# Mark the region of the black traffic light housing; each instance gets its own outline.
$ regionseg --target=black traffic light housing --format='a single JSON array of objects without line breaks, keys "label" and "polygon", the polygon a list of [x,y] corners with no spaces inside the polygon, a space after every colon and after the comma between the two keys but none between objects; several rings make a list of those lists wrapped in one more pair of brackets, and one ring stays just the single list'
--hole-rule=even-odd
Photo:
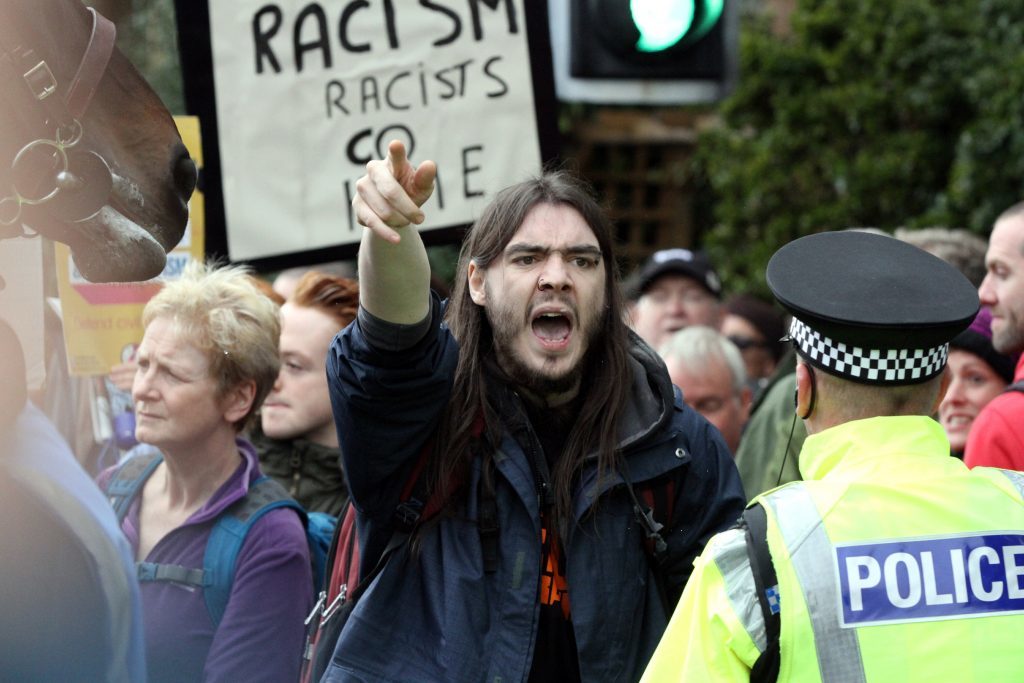
[{"label": "black traffic light housing", "polygon": [[[719,81],[728,78],[725,29],[721,7],[723,0],[675,0],[692,4],[693,18],[689,30],[674,45],[658,51],[643,51],[637,47],[641,34],[632,16],[631,0],[575,0],[571,3],[570,24],[570,73],[573,78],[594,79],[704,80]],[[715,22],[704,34],[699,29],[706,20]]]}]

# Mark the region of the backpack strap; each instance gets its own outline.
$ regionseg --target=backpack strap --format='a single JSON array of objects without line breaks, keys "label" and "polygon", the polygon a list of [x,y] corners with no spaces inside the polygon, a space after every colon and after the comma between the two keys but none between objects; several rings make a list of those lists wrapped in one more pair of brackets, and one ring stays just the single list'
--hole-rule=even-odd
[{"label": "backpack strap", "polygon": [[204,599],[213,624],[219,624],[227,605],[233,582],[238,555],[248,532],[261,517],[272,510],[284,507],[294,509],[300,516],[304,529],[307,525],[306,513],[278,482],[265,475],[253,482],[244,498],[237,501],[219,516],[210,533],[206,546],[203,563],[205,578]]},{"label": "backpack strap", "polygon": [[757,503],[745,509],[742,515],[740,525],[745,528],[747,551],[753,576],[754,584],[766,627],[766,648],[752,668],[750,679],[751,683],[774,683],[778,678],[780,662],[780,608],[777,577],[767,541],[767,516],[763,504]]},{"label": "backpack strap", "polygon": [[[157,449],[149,446],[140,449],[122,463],[109,480],[105,491],[112,505],[119,524],[125,519],[133,501],[140,492],[148,479],[163,460],[162,453]],[[148,562],[136,562],[137,577],[140,582],[155,581],[167,581],[205,589],[208,583],[207,574],[203,569],[190,568],[179,565]]]},{"label": "backpack strap", "polygon": [[153,472],[163,460],[163,455],[158,449],[151,447],[145,447],[124,461],[120,467],[116,470],[107,484],[105,492],[109,499],[119,524],[123,522],[133,501]]},{"label": "backpack strap", "polygon": [[313,571],[313,578],[314,596],[326,585],[328,574],[329,559],[331,555],[333,541],[339,520],[336,516],[320,511],[312,511],[306,510],[307,522],[306,535],[310,553],[310,558]]},{"label": "backpack strap", "polygon": [[1013,391],[1020,392],[1024,393],[1024,379],[1021,380],[1007,386],[1004,391],[1007,392]]},{"label": "backpack strap", "polygon": [[[354,603],[366,588],[384,568],[390,556],[410,539],[420,522],[433,518],[440,513],[445,504],[440,495],[429,495],[425,470],[433,449],[433,442],[428,440],[419,453],[401,489],[398,501],[392,515],[392,533],[387,544],[365,576],[361,575],[362,551],[357,532],[357,511],[351,499],[347,501],[340,514],[331,543],[325,569],[325,585],[306,621],[307,627],[312,624],[314,633],[307,634],[307,661],[317,654],[310,651],[310,645],[317,646],[317,631],[322,630],[343,604]],[[495,503],[493,520],[486,520],[486,532],[496,545],[498,528]],[[483,431],[483,417],[478,415],[472,427],[472,435],[477,438]],[[481,521],[481,537],[483,541],[485,521]],[[487,543],[484,543],[485,565],[487,565]],[[495,567],[497,553],[493,552]]]},{"label": "backpack strap", "polygon": [[[644,534],[644,551],[666,616],[671,616],[675,606],[671,599],[666,570],[666,564],[668,557],[668,546],[661,532],[665,528],[664,524],[658,521],[659,517],[670,524],[672,517],[672,507],[674,496],[667,490],[668,486],[663,480],[660,485],[649,482],[642,486],[639,497],[623,465],[620,472],[625,482],[628,494],[632,500],[634,516]],[[656,511],[661,502],[661,509]]]},{"label": "backpack strap", "polygon": [[137,562],[136,566],[139,582],[152,581],[159,581],[172,582],[200,588],[205,588],[207,584],[207,573],[202,569],[189,568],[179,565],[145,562]]},{"label": "backpack strap", "polygon": [[[238,555],[249,530],[265,514],[280,507],[295,509],[304,527],[308,529],[308,519],[305,511],[279,483],[264,474],[250,486],[245,496],[234,503],[218,517],[212,528],[206,544],[202,569],[186,567],[181,565],[149,562],[136,562],[138,581],[164,581],[202,588],[208,612],[214,625],[218,625],[224,613],[232,587]],[[133,501],[157,466],[163,461],[163,455],[158,449],[147,446],[125,461],[114,473],[107,485],[106,492],[113,507],[119,523],[123,522]]]}]

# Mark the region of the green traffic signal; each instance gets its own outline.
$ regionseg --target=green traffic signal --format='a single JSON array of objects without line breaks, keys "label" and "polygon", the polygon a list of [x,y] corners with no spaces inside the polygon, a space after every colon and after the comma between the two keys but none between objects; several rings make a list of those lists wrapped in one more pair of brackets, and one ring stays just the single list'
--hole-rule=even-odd
[{"label": "green traffic signal", "polygon": [[651,53],[664,51],[679,43],[685,37],[689,43],[697,40],[707,34],[720,19],[723,11],[724,0],[630,0],[630,15],[640,35],[636,47],[639,51]]}]

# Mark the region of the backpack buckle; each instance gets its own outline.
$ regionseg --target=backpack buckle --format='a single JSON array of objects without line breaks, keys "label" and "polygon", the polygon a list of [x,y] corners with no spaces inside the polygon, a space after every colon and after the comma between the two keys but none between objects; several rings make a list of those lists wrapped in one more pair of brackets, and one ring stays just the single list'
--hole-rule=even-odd
[{"label": "backpack buckle", "polygon": [[151,581],[155,581],[157,574],[157,565],[149,562],[136,562],[137,573],[137,577],[140,582]]},{"label": "backpack buckle", "polygon": [[424,504],[416,498],[411,498],[396,506],[395,513],[395,523],[405,530],[411,530],[419,520]]},{"label": "backpack buckle", "polygon": [[344,605],[347,599],[347,584],[341,584],[339,592],[331,602],[323,611],[320,621],[321,626],[329,621],[342,605]]}]

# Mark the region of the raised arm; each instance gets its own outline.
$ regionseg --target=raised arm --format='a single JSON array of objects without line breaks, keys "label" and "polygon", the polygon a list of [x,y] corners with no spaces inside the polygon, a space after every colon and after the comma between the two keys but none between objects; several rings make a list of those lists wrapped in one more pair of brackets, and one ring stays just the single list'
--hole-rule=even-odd
[{"label": "raised arm", "polygon": [[425,161],[415,168],[408,159],[404,145],[396,140],[389,143],[387,159],[368,162],[367,173],[357,182],[353,206],[357,221],[365,227],[359,253],[360,303],[368,312],[385,321],[401,324],[413,324],[422,321],[428,313],[430,269],[425,249],[419,234],[413,225],[421,224],[425,217],[420,208],[433,192],[436,168],[432,161]]}]

